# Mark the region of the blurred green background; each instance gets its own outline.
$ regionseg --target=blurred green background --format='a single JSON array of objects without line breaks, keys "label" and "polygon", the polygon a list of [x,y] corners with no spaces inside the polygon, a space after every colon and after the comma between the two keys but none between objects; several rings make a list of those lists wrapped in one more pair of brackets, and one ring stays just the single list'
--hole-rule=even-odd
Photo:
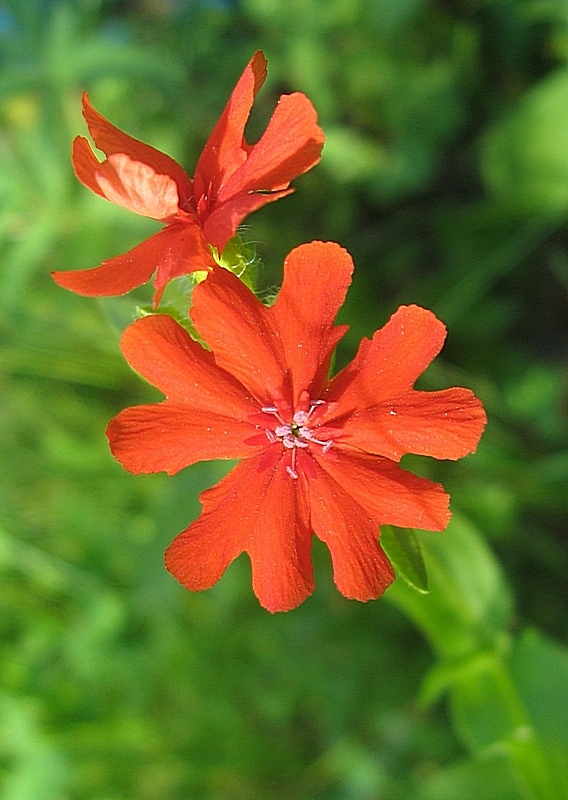
[{"label": "blurred green background", "polygon": [[[565,0],[302,0],[181,1],[13,0],[0,4],[0,800],[561,800],[568,797],[567,513],[568,497],[568,4]],[[427,389],[466,384],[485,401],[490,421],[477,454],[455,464],[406,461],[416,471],[442,481],[452,495],[453,521],[444,534],[420,533],[430,574],[431,594],[419,594],[399,579],[381,600],[362,606],[336,593],[325,548],[314,545],[318,590],[297,611],[273,617],[259,607],[251,591],[247,559],[237,561],[212,591],[192,596],[162,569],[163,550],[199,511],[198,492],[217,481],[226,466],[206,463],[174,477],[129,475],[112,459],[103,432],[118,410],[159,396],[128,369],[118,350],[119,333],[150,295],[149,287],[125,298],[95,300],[73,296],[50,281],[50,269],[88,268],[131,247],[159,226],[107,204],[77,183],[69,162],[72,137],[85,131],[80,112],[81,91],[88,88],[94,106],[121,128],[176,157],[190,172],[240,72],[257,47],[269,57],[269,77],[254,109],[249,138],[259,136],[280,93],[301,90],[313,100],[328,139],[320,166],[295,182],[297,193],[252,215],[244,231],[263,261],[262,284],[278,285],[283,257],[294,245],[317,238],[340,241],[355,256],[356,277],[342,316],[352,327],[339,352],[339,363],[353,355],[359,339],[381,326],[400,303],[415,302],[431,308],[449,326],[448,344],[422,382]]]}]

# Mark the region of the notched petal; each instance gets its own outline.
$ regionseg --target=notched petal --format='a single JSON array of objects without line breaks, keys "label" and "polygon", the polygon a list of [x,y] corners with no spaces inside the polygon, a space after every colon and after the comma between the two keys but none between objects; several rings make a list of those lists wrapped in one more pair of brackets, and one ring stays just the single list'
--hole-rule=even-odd
[{"label": "notched petal", "polygon": [[316,476],[309,482],[310,518],[312,528],[316,536],[326,543],[331,553],[335,583],[339,591],[346,597],[364,602],[379,598],[394,579],[394,571],[379,543],[379,528],[375,518],[344,488],[320,467]]},{"label": "notched petal", "polygon": [[330,400],[337,400],[340,414],[356,408],[367,408],[407,394],[417,379],[438,354],[443,346],[446,334],[446,328],[431,311],[414,305],[400,307],[392,316],[385,326],[376,332],[371,339],[362,339],[358,352],[353,361],[332,380],[327,393]]},{"label": "notched petal", "polygon": [[481,402],[469,389],[453,388],[434,392],[424,392],[412,391],[389,404],[379,405],[356,412],[346,419],[343,426],[344,442],[367,452],[383,456],[398,461],[403,455],[410,453],[442,459],[457,460],[475,451],[486,423],[486,416]]},{"label": "notched petal", "polygon": [[278,191],[287,188],[293,179],[309,170],[319,162],[325,138],[322,130],[317,124],[317,114],[310,100],[300,92],[281,96],[273,115],[264,133],[258,142],[250,147],[246,161],[234,171],[230,179],[223,186],[219,193],[219,203],[225,202],[239,194],[262,191]]},{"label": "notched petal", "polygon": [[305,504],[295,491],[295,486],[286,471],[282,459],[272,463],[272,469],[259,469],[258,457],[242,461],[217,485],[201,494],[200,499],[203,505],[201,516],[176,538],[166,552],[166,568],[187,588],[194,591],[209,588],[217,582],[231,562],[242,552],[247,551],[251,560],[254,590],[261,605],[272,613],[289,610],[300,604],[314,589],[310,550],[311,540],[307,526]]}]

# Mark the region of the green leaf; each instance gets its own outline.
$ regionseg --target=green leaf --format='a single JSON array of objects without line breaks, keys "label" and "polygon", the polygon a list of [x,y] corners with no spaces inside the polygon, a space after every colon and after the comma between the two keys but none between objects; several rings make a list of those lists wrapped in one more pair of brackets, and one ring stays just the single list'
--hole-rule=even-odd
[{"label": "green leaf", "polygon": [[479,532],[470,522],[454,513],[450,524],[445,532],[420,534],[429,578],[430,592],[426,597],[420,596],[403,582],[397,580],[384,596],[406,612],[429,640],[441,658],[457,660],[494,647],[500,640],[509,623],[512,611],[511,595],[498,561]]},{"label": "green leaf", "polygon": [[418,592],[425,594],[429,592],[428,577],[420,542],[413,529],[383,526],[381,537],[381,543],[399,576]]}]

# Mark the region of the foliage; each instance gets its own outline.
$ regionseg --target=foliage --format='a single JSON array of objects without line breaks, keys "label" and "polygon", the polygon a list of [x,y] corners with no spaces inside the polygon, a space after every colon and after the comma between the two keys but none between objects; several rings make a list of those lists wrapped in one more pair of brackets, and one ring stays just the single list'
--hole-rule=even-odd
[{"label": "foliage", "polygon": [[[238,2],[134,2],[11,0],[0,4],[0,381],[2,387],[0,533],[0,800],[173,800],[197,796],[213,800],[407,800],[557,800],[568,795],[568,662],[565,621],[568,438],[566,378],[568,274],[566,212],[568,189],[565,123],[568,86],[568,16],[561,0],[437,0],[242,0]],[[401,301],[427,305],[449,326],[444,356],[423,378],[426,388],[468,384],[485,402],[490,422],[477,454],[457,464],[412,461],[412,468],[443,483],[453,497],[454,519],[445,534],[418,534],[428,570],[429,595],[398,579],[382,601],[365,605],[347,602],[335,592],[325,550],[315,545],[317,592],[298,611],[271,617],[252,598],[246,560],[238,560],[216,588],[197,596],[184,592],[162,569],[163,550],[198,510],[197,493],[220,478],[227,465],[205,464],[174,477],[130,477],[112,460],[103,437],[107,421],[123,407],[158,397],[131,373],[118,353],[118,333],[130,321],[133,297],[92,302],[64,292],[51,282],[49,270],[93,267],[110,254],[124,251],[156,229],[153,223],[122,212],[83,189],[72,174],[69,158],[72,137],[83,130],[79,101],[83,88],[113,123],[192,167],[243,65],[260,46],[269,58],[269,77],[250,126],[250,140],[262,130],[280,92],[303,90],[313,101],[328,139],[320,167],[296,182],[296,194],[255,214],[242,235],[256,243],[266,295],[279,283],[282,257],[300,242],[320,238],[340,241],[353,255],[357,269],[345,312],[353,326],[337,357],[339,366],[352,356],[359,338],[381,326]],[[414,562],[414,583],[425,589],[420,562]],[[150,303],[149,287],[134,294],[141,307]]]}]

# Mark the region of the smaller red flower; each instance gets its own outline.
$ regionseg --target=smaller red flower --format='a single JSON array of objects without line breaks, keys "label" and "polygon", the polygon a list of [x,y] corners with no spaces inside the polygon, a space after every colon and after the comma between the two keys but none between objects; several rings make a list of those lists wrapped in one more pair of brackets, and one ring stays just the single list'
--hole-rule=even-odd
[{"label": "smaller red flower", "polygon": [[253,588],[261,604],[272,612],[288,610],[302,602],[315,588],[310,553],[312,534],[324,541],[331,551],[336,586],[347,597],[365,601],[380,596],[395,577],[392,568],[379,543],[380,524],[443,530],[449,521],[448,498],[441,486],[403,470],[397,463],[406,452],[453,460],[474,451],[486,421],[481,403],[468,389],[456,388],[432,392],[415,391],[412,385],[444,345],[445,328],[430,311],[415,306],[401,307],[371,340],[364,339],[354,360],[331,380],[327,377],[332,354],[347,327],[333,325],[351,279],[353,265],[349,254],[337,244],[314,242],[294,249],[286,259],[283,285],[273,306],[267,309],[233,273],[218,267],[194,290],[192,316],[196,329],[211,350],[204,350],[170,316],[156,315],[137,320],[125,332],[120,345],[129,364],[168,396],[165,402],[125,409],[107,427],[112,454],[132,473],[163,471],[172,474],[197,461],[226,458],[242,460],[218,485],[202,493],[203,514],[175,539],[166,554],[166,566],[184,586],[195,591],[212,587],[236,557],[246,550],[252,563]]},{"label": "smaller red flower", "polygon": [[83,113],[94,143],[107,157],[100,163],[86,138],[79,136],[74,140],[72,159],[77,177],[87,188],[116,204],[163,223],[165,227],[129,252],[105,261],[97,268],[80,271],[52,272],[53,279],[61,286],[83,295],[106,296],[123,294],[145,283],[156,273],[154,306],[158,305],[165,286],[172,279],[197,270],[209,269],[215,264],[211,246],[220,254],[243,220],[255,210],[292,192],[291,180],[309,170],[319,161],[324,138],[311,102],[301,92],[281,96],[265,132],[256,144],[248,145],[243,133],[255,97],[266,79],[266,58],[259,50],[247,65],[233,92],[198,161],[193,181],[176,161],[163,153],[127,135],[114,126],[92,107],[87,94],[83,94]]}]

